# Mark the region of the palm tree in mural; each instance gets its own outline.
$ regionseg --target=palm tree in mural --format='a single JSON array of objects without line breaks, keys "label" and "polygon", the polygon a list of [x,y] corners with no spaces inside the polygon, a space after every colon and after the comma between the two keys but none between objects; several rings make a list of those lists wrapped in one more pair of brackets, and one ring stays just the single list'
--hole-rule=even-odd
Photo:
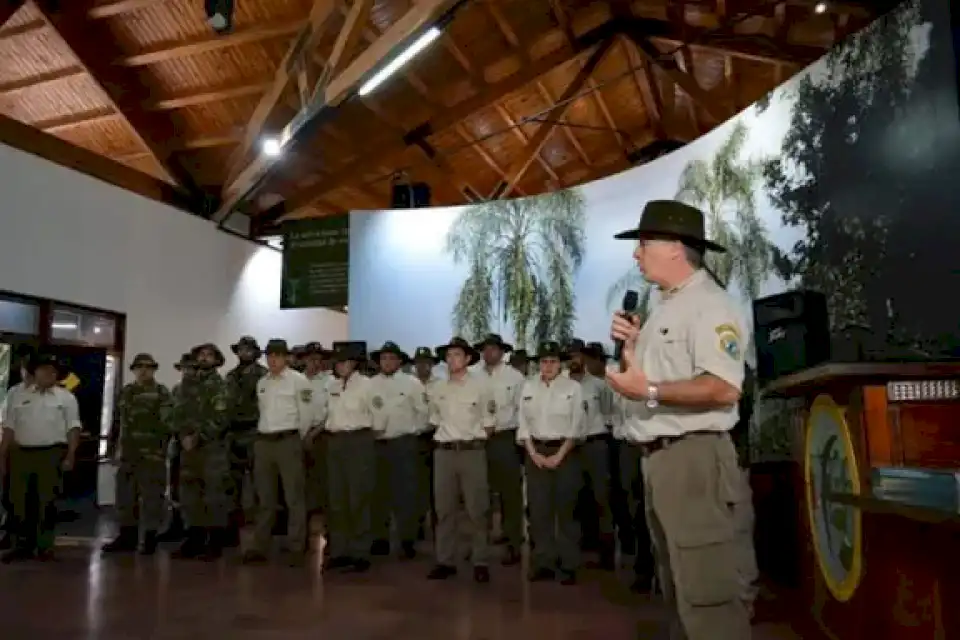
[{"label": "palm tree in mural", "polygon": [[[688,162],[681,174],[676,194],[677,199],[698,207],[705,212],[708,237],[729,249],[723,254],[708,252],[706,256],[707,265],[722,282],[729,284],[735,279],[742,293],[751,300],[758,297],[761,286],[771,270],[774,252],[765,228],[757,213],[754,191],[761,178],[762,162],[740,159],[749,132],[743,122],[737,122],[732,132],[710,160],[696,159]],[[632,288],[645,293],[640,302],[649,304],[650,290],[634,266],[608,289],[607,304],[611,309],[615,308],[625,291]]]},{"label": "palm tree in mural", "polygon": [[573,279],[585,256],[585,202],[577,190],[564,190],[533,198],[492,201],[467,207],[457,217],[446,236],[446,250],[457,264],[467,264],[468,270],[452,312],[453,331],[471,340],[477,340],[490,331],[495,320],[512,326],[517,346],[523,348],[545,339],[570,340],[575,319]]}]

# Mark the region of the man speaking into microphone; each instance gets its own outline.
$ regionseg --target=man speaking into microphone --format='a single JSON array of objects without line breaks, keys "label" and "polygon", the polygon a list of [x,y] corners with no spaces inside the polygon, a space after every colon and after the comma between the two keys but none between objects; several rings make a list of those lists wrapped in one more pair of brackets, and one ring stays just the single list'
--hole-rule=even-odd
[{"label": "man speaking into microphone", "polygon": [[724,252],[725,248],[705,238],[704,216],[700,210],[680,202],[661,200],[647,203],[637,228],[615,235],[617,239],[637,240],[634,257],[646,280],[659,289],[661,300],[640,329],[628,314],[620,311],[613,318],[611,337],[623,343],[623,371],[612,369],[606,374],[611,389],[638,404],[624,428],[632,431],[630,439],[640,443],[648,525],[653,542],[658,575],[666,603],[671,610],[669,637],[673,640],[750,640],[750,624],[747,609],[740,597],[732,504],[737,501],[740,479],[736,452],[728,431],[737,423],[739,399],[743,380],[746,325],[736,303],[702,268],[705,251]]}]

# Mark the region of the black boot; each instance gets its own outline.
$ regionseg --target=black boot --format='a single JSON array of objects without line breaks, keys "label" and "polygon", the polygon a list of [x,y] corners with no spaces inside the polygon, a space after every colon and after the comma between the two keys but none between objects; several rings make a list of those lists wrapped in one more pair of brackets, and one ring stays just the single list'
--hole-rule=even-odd
[{"label": "black boot", "polygon": [[142,555],[153,555],[156,551],[158,543],[156,531],[145,531],[143,544],[138,551]]},{"label": "black boot", "polygon": [[186,537],[178,549],[171,554],[171,557],[178,559],[195,559],[204,552],[206,543],[206,530],[200,527],[190,527],[186,533]]},{"label": "black boot", "polygon": [[615,570],[616,560],[615,561],[616,543],[615,538],[611,535],[601,536],[599,552],[599,569],[606,571],[611,571]]},{"label": "black boot", "polygon": [[203,551],[201,555],[201,559],[207,561],[215,561],[222,557],[224,546],[225,537],[226,537],[225,528],[221,527],[210,527],[206,533],[206,543]]},{"label": "black boot", "polygon": [[372,543],[370,551],[371,555],[376,556],[388,556],[390,553],[390,544],[388,540],[378,539]]},{"label": "black boot", "polygon": [[405,541],[401,543],[401,557],[405,559],[412,559],[416,557],[415,543],[411,541]]},{"label": "black boot", "polygon": [[0,551],[4,551],[9,549],[13,546],[12,535],[5,531],[0,531]]},{"label": "black boot", "polygon": [[182,540],[184,535],[184,529],[183,522],[178,509],[172,509],[168,526],[162,532],[157,535],[157,542],[178,542]]},{"label": "black boot", "polygon": [[109,542],[102,546],[103,553],[131,553],[136,551],[139,543],[139,532],[137,526],[125,526],[120,528],[119,535]]}]

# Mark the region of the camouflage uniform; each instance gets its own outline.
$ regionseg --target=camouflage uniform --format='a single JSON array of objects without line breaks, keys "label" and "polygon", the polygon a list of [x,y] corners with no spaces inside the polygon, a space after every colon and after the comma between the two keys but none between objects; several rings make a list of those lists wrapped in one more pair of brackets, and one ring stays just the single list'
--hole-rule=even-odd
[{"label": "camouflage uniform", "polygon": [[[256,437],[259,415],[257,392],[257,382],[268,372],[265,367],[255,362],[241,362],[227,374],[226,379],[229,396],[230,418],[230,429],[228,443],[231,467],[231,476],[234,487],[234,501],[233,510],[241,515],[249,504],[243,498],[245,484],[244,479],[252,475],[253,455],[253,447]],[[244,336],[232,348],[236,354],[244,345],[254,350],[259,358],[260,348],[252,337]]]},{"label": "camouflage uniform", "polygon": [[[189,529],[187,538],[178,553],[179,557],[195,557],[203,553],[217,557],[223,546],[225,531],[233,501],[228,450],[225,440],[229,425],[228,394],[226,382],[215,369],[201,369],[195,376],[182,382],[174,411],[174,428],[182,444],[185,437],[196,436],[196,447],[181,452],[180,487],[181,508]],[[213,347],[222,366],[222,354],[212,345],[203,345],[194,350],[194,354]]]},{"label": "camouflage uniform", "polygon": [[[164,494],[166,481],[165,448],[170,435],[173,401],[171,392],[163,385],[154,381],[146,383],[135,382],[125,385],[121,392],[117,409],[120,437],[121,460],[117,476],[117,508],[121,530],[120,537],[104,549],[108,551],[129,549],[136,546],[139,534],[138,525],[142,524],[146,534],[144,551],[151,552],[155,549],[155,534],[162,522],[164,514]],[[134,367],[146,359],[139,356],[134,362]]]}]

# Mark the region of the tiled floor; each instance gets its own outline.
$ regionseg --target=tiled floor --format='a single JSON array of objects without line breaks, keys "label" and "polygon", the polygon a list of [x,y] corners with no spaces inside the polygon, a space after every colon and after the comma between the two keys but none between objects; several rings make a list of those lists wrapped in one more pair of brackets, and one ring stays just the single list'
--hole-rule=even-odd
[{"label": "tiled floor", "polygon": [[[524,638],[631,640],[655,638],[660,609],[647,598],[629,595],[615,575],[588,573],[577,587],[525,583],[520,570],[494,567],[491,585],[474,585],[466,572],[449,582],[429,582],[423,579],[430,565],[427,559],[410,561],[386,560],[375,565],[371,572],[363,576],[322,573],[314,567],[293,569],[282,566],[240,567],[231,556],[216,563],[171,561],[165,552],[153,557],[104,557],[79,538],[68,538],[69,545],[58,548],[58,561],[0,567],[0,638],[7,640],[57,639],[150,640],[178,639],[283,640],[306,638],[369,640],[384,638],[507,640]],[[784,640],[801,638],[785,624],[758,624],[753,640]]]}]

